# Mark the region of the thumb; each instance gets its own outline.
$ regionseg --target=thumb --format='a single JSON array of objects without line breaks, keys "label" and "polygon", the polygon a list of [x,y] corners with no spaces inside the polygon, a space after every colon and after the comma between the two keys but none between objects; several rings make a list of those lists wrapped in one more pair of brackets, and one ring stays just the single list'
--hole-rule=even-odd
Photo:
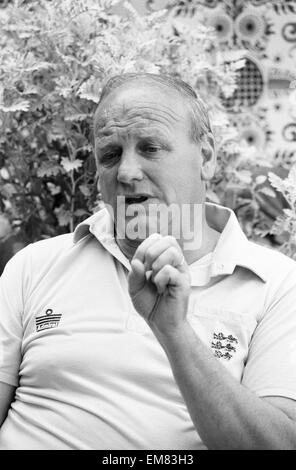
[{"label": "thumb", "polygon": [[145,285],[146,281],[145,268],[144,264],[138,259],[135,259],[131,261],[131,270],[128,276],[128,280],[129,290],[130,295],[133,296],[139,292]]}]

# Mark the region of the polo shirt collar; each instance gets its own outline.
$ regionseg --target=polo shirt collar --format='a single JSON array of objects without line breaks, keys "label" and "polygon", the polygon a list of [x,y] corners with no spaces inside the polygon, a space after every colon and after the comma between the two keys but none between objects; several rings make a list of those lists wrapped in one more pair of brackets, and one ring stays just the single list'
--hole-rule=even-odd
[{"label": "polo shirt collar", "polygon": [[221,233],[217,244],[213,252],[213,261],[211,267],[211,276],[232,274],[237,266],[245,268],[257,275],[262,281],[266,282],[267,278],[267,273],[262,261],[258,256],[258,252],[255,253],[254,245],[247,238],[242,230],[234,212],[230,209],[225,207],[210,203],[206,203],[206,218],[210,226]]},{"label": "polo shirt collar", "polygon": [[[237,266],[239,266],[247,269],[259,277],[262,281],[266,282],[267,274],[261,261],[257,251],[255,252],[253,245],[244,234],[234,213],[231,209],[211,203],[206,203],[206,217],[209,225],[221,234],[214,250],[210,270],[210,277],[232,274]],[[117,259],[130,271],[130,263],[117,244],[114,235],[114,226],[113,221],[107,209],[104,208],[99,211],[78,225],[74,232],[73,240],[75,244],[91,233],[104,247],[108,251]],[[191,285],[196,286],[200,285],[198,277],[193,270]],[[194,263],[190,266],[194,267]]]},{"label": "polo shirt collar", "polygon": [[128,259],[123,253],[120,249],[115,239],[114,228],[114,224],[111,216],[106,208],[103,208],[78,225],[75,230],[73,240],[75,245],[83,238],[91,234],[101,243],[103,247],[117,259],[130,271],[130,263]]}]

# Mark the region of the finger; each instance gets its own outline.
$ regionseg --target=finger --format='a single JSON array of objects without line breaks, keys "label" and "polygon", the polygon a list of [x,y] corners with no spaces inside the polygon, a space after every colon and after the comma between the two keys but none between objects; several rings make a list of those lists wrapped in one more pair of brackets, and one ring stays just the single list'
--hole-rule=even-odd
[{"label": "finger", "polygon": [[161,239],[162,239],[162,236],[160,234],[156,233],[155,233],[151,235],[140,244],[135,253],[133,259],[137,259],[144,263],[145,259],[145,255],[146,251],[156,240]]},{"label": "finger", "polygon": [[178,249],[172,246],[168,248],[156,258],[157,259],[153,262],[151,267],[154,275],[167,264],[171,265],[175,267],[179,267],[180,266],[185,262],[183,254],[180,248]]},{"label": "finger", "polygon": [[177,286],[182,287],[184,283],[184,282],[180,273],[176,268],[170,265],[166,265],[159,271],[153,279],[153,281],[156,287],[159,294],[163,294],[167,287],[172,286],[179,287]]},{"label": "finger", "polygon": [[149,245],[146,250],[144,260],[144,265],[147,270],[152,269],[152,265],[160,255],[170,248],[174,248],[175,253],[180,252],[179,260],[183,259],[182,258],[182,254],[181,249],[176,240],[172,237],[163,237],[159,239],[154,240],[154,243]]},{"label": "finger", "polygon": [[146,280],[146,273],[144,265],[141,261],[137,259],[133,259],[130,264],[131,264],[131,270],[128,276],[128,286],[129,292],[131,296],[135,295],[138,292],[145,286]]}]

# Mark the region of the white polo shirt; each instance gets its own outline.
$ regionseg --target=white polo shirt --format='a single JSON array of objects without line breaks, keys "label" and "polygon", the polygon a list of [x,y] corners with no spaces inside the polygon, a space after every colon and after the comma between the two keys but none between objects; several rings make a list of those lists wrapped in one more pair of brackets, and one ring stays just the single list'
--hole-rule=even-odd
[{"label": "white polo shirt", "polygon": [[[148,326],[134,309],[128,295],[127,276],[130,265],[114,241],[109,213],[104,209],[78,226],[74,233],[35,243],[23,249],[10,260],[0,280],[0,381],[16,386],[16,398],[0,431],[0,449],[201,449],[205,448],[194,428],[185,404],[173,377],[167,357]],[[212,227],[222,232],[211,258],[191,265],[192,289],[187,317],[198,335],[230,373],[259,396],[277,395],[296,399],[296,263],[284,255],[248,241],[241,230],[233,211],[207,203],[207,218]],[[205,264],[211,278],[205,277]]]}]

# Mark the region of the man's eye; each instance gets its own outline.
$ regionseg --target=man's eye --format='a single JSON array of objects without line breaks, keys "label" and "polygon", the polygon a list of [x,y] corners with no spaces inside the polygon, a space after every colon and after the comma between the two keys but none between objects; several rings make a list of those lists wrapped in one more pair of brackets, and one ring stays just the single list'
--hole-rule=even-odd
[{"label": "man's eye", "polygon": [[106,164],[111,164],[115,162],[121,157],[121,153],[122,153],[120,149],[116,150],[107,152],[102,155],[100,159],[101,163]]},{"label": "man's eye", "polygon": [[146,153],[150,153],[152,154],[158,152],[160,150],[158,146],[152,145],[145,145],[142,147],[142,151]]}]

